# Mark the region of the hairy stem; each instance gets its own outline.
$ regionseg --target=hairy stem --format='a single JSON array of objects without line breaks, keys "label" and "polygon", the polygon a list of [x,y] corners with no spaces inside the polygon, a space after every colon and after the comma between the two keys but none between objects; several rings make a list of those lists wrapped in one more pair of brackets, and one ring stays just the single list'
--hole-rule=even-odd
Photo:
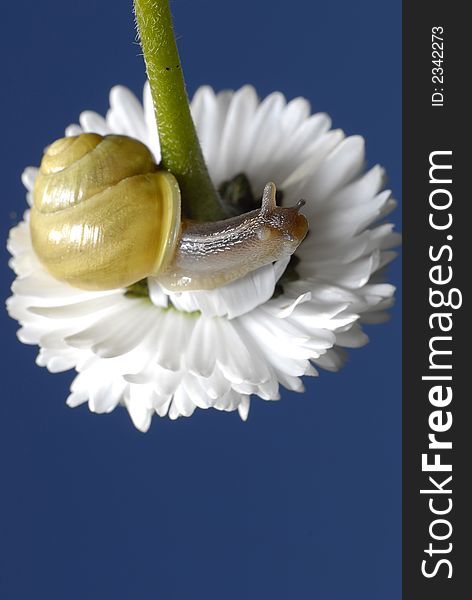
[{"label": "hairy stem", "polygon": [[160,142],[162,161],[161,166],[171,172],[178,180],[182,196],[183,211],[188,218],[204,221],[218,220],[224,217],[219,197],[211,181],[203,156],[191,114],[178,52],[175,39],[168,0],[134,0],[136,20],[152,95]]}]

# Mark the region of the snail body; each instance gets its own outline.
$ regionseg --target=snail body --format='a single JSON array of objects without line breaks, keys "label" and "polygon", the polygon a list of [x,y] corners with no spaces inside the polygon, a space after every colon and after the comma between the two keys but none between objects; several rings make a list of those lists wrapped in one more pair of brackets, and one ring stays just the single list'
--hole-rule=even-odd
[{"label": "snail body", "polygon": [[172,174],[158,168],[148,147],[132,138],[116,135],[103,136],[89,133],[57,140],[46,151],[34,186],[30,225],[33,248],[45,268],[56,278],[78,288],[89,290],[105,290],[129,286],[149,276],[156,276],[165,289],[172,291],[213,289],[294,252],[307,233],[308,225],[305,217],[298,212],[302,204],[289,208],[277,207],[275,201],[275,185],[270,183],[265,186],[261,209],[217,222],[192,222],[181,218],[181,201],[178,183]]}]

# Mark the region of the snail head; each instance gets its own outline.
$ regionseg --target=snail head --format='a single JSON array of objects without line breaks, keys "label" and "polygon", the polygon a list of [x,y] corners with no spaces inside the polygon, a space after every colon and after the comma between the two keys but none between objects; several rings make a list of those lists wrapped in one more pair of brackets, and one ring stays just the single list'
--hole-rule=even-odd
[{"label": "snail head", "polygon": [[293,254],[307,234],[309,226],[308,222],[305,216],[300,213],[300,209],[306,204],[305,200],[299,200],[295,206],[289,207],[280,207],[276,205],[276,187],[273,182],[269,182],[265,186],[262,199],[262,206],[260,212],[260,216],[264,223],[265,235],[274,241],[279,240],[283,245],[286,254]]}]

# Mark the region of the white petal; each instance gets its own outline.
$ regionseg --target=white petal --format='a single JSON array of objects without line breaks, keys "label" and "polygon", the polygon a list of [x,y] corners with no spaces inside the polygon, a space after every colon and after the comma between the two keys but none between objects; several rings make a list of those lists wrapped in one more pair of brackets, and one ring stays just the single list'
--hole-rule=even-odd
[{"label": "white petal", "polygon": [[69,352],[65,351],[61,351],[60,353],[42,348],[39,353],[36,359],[36,363],[40,366],[45,366],[52,373],[62,372],[74,368],[77,362],[77,357],[76,352],[72,351]]},{"label": "white petal", "polygon": [[91,132],[99,134],[104,136],[110,134],[113,130],[108,125],[106,121],[102,116],[98,114],[93,111],[85,111],[81,113],[79,120],[81,127],[84,132]]},{"label": "white petal", "polygon": [[123,394],[125,386],[118,381],[113,379],[111,380],[101,380],[94,388],[92,386],[89,401],[89,407],[91,411],[98,413],[109,413],[117,406]]},{"label": "white petal", "polygon": [[79,125],[75,124],[70,124],[65,130],[65,134],[67,137],[80,135],[83,131],[81,127]]},{"label": "white petal", "polygon": [[82,392],[72,392],[68,397],[66,401],[67,405],[72,408],[79,406],[84,403],[88,401],[88,394],[84,391],[80,391]]},{"label": "white petal", "polygon": [[215,319],[203,316],[197,320],[188,343],[185,360],[187,369],[192,373],[204,377],[209,377],[214,370],[216,359],[216,340],[218,335],[215,323]]},{"label": "white petal", "polygon": [[135,426],[138,430],[144,433],[149,429],[151,422],[152,415],[153,411],[147,407],[140,401],[130,397],[131,398],[125,398],[126,407]]},{"label": "white petal", "polygon": [[23,184],[30,193],[33,189],[35,180],[39,171],[39,169],[35,167],[28,167],[22,172],[21,179]]},{"label": "white petal", "polygon": [[[78,333],[67,337],[66,341],[72,346],[77,348],[92,347],[95,353],[103,357],[109,357],[115,355],[115,349],[119,354],[121,349],[128,348],[137,342],[146,330],[153,316],[152,311],[145,311],[139,303],[134,304],[130,302],[129,306],[121,303],[110,310],[104,318]],[[147,318],[143,327],[140,319],[143,315]]]},{"label": "white petal", "polygon": [[144,117],[143,107],[132,92],[127,88],[123,86],[114,86],[110,93],[110,109],[107,114],[106,120],[107,124],[111,131],[138,139],[144,143],[147,143],[147,132]]},{"label": "white petal", "polygon": [[245,170],[245,160],[248,154],[249,150],[251,128],[258,101],[255,89],[251,86],[245,86],[233,94],[229,106],[221,136],[219,160],[220,163],[221,177],[225,178],[229,178]]},{"label": "white petal", "polygon": [[267,380],[268,375],[263,363],[257,360],[252,356],[237,329],[228,321],[221,319],[216,319],[215,324],[218,332],[217,343],[217,362],[222,372],[228,380],[238,383],[245,381],[252,383],[260,383]]},{"label": "white petal", "polygon": [[[192,112],[194,112],[195,124],[203,153],[207,163],[212,180],[218,185],[221,183],[223,175],[220,166],[219,155],[221,146],[220,142],[222,129],[228,108],[230,104],[233,93],[228,91],[222,92],[215,96],[212,89],[206,86],[198,89],[192,104]],[[203,104],[204,108],[199,107]]]},{"label": "white petal", "polygon": [[214,290],[174,293],[169,294],[172,303],[177,309],[187,312],[201,311],[205,316],[226,316],[231,319],[246,313],[269,300],[273,295],[277,279],[277,272],[273,265],[269,264],[254,271],[241,278]]},{"label": "white petal", "polygon": [[52,306],[33,306],[29,308],[29,311],[35,314],[52,319],[74,319],[93,314],[118,305],[122,305],[123,299],[121,295],[112,294],[104,296],[100,296],[96,298],[86,299],[85,298],[78,302],[69,303],[64,305]]},{"label": "white petal", "polygon": [[160,162],[161,158],[160,149],[160,145],[153,102],[151,94],[149,82],[146,80],[143,91],[143,98],[144,118],[147,136],[147,144],[153,153],[157,164]]},{"label": "white petal", "polygon": [[[296,169],[279,185],[283,190],[289,190],[313,175],[315,173],[329,153],[340,144],[344,137],[344,133],[340,130],[332,130],[312,143],[308,157],[298,165]],[[318,196],[314,193],[313,200],[317,200]]]},{"label": "white petal", "polygon": [[246,421],[248,417],[249,413],[250,404],[250,400],[249,396],[243,396],[241,401],[238,407],[239,417],[240,415],[241,420]]},{"label": "white petal", "polygon": [[212,402],[207,393],[204,387],[200,383],[197,377],[187,374],[182,382],[182,386],[183,386],[189,398],[194,405],[200,408],[205,409],[211,406]]},{"label": "white petal", "polygon": [[230,391],[231,387],[231,383],[223,373],[219,366],[217,366],[209,377],[204,379],[199,377],[199,383],[204,391],[207,393],[210,399],[210,405],[214,406],[216,402]]},{"label": "white petal", "polygon": [[182,385],[177,388],[177,389],[174,395],[172,405],[179,415],[188,417],[192,415],[196,407],[192,401],[184,386]]},{"label": "white petal", "polygon": [[288,298],[283,299],[284,303],[283,307],[279,308],[276,315],[280,318],[285,318],[291,315],[297,306],[302,303],[307,302],[311,299],[311,292],[306,292],[306,293],[299,295],[296,299],[292,301]]},{"label": "white petal", "polygon": [[196,323],[196,318],[176,311],[170,310],[161,321],[161,325],[159,331],[159,336],[155,358],[156,363],[166,369],[173,371],[177,371],[181,369],[184,360],[187,344],[191,338],[193,329]]},{"label": "white petal", "polygon": [[157,394],[164,397],[173,395],[180,384],[182,380],[183,374],[182,372],[178,372],[165,369],[156,365],[154,368],[154,387]]},{"label": "white petal", "polygon": [[166,308],[168,307],[169,300],[169,296],[163,290],[155,277],[148,277],[148,283],[149,295],[151,300],[154,305],[159,307]]},{"label": "white petal", "polygon": [[336,341],[338,345],[345,347],[352,348],[356,348],[361,347],[368,343],[369,339],[367,335],[363,332],[360,326],[356,323],[351,326],[345,331],[336,333]]},{"label": "white petal", "polygon": [[316,177],[316,182],[312,188],[318,201],[337,191],[343,186],[351,182],[356,175],[358,174],[364,163],[364,139],[360,136],[351,136],[339,144],[328,156],[323,162],[322,168],[318,169]]}]

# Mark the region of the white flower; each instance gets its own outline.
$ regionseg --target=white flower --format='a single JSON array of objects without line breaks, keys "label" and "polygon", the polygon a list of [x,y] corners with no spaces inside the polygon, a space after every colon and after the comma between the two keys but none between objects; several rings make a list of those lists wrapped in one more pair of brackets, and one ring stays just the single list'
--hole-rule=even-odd
[{"label": "white flower", "polygon": [[[151,303],[147,298],[131,297],[122,289],[103,292],[85,292],[53,279],[40,264],[31,246],[28,217],[12,230],[8,245],[17,277],[12,288],[14,295],[7,301],[10,314],[22,324],[17,336],[23,343],[40,345],[37,364],[56,372],[74,368],[78,371],[66,403],[73,407],[88,401],[89,409],[97,413],[110,412],[119,404],[126,406],[137,429],[147,431],[154,413],[172,418],[191,415],[197,407],[231,411],[237,409],[243,420],[247,418],[251,394],[267,400],[279,399],[279,385],[299,392],[303,391],[302,375],[317,375],[317,367],[335,371],[343,364],[343,348],[361,347],[368,340],[359,323],[380,323],[392,301],[394,287],[382,281],[380,269],[396,255],[389,250],[399,242],[391,224],[377,222],[396,206],[388,191],[382,191],[384,172],[378,165],[364,174],[364,140],[358,136],[346,137],[341,130],[331,130],[327,114],[310,114],[309,102],[299,97],[287,103],[282,94],[273,93],[260,103],[252,86],[216,94],[208,87],[199,88],[191,104],[192,112],[211,176],[217,186],[241,172],[247,174],[256,197],[260,197],[265,182],[273,180],[283,192],[283,204],[294,205],[301,197],[308,201],[303,211],[310,221],[310,234],[297,251],[297,280],[283,283],[283,293],[273,294],[288,261],[269,265],[215,291],[166,294],[153,279],[148,280]],[[67,127],[67,136],[85,131],[127,134],[146,143],[159,161],[160,150],[148,84],[144,90],[144,108],[129,90],[119,85],[110,91],[110,109],[105,118],[89,110],[80,114],[80,124]],[[22,174],[29,200],[37,169],[30,167]]]}]

